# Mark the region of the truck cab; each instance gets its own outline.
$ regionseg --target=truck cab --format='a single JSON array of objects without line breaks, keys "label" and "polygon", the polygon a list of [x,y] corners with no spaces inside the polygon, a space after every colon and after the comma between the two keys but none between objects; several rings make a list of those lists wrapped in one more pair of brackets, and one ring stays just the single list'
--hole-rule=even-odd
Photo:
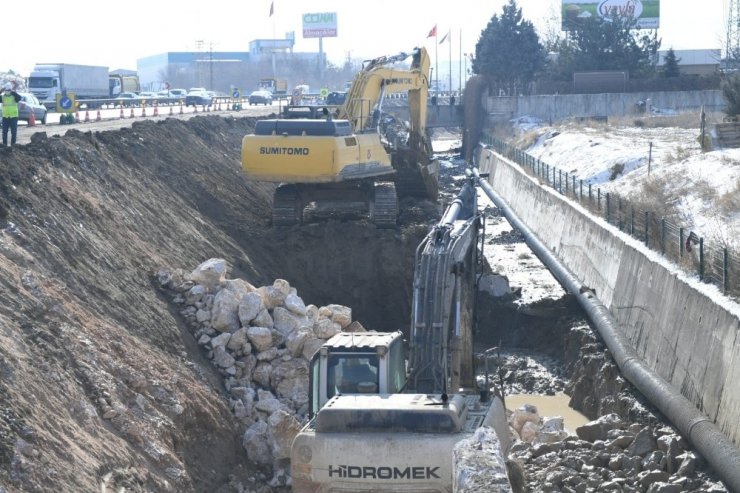
[{"label": "truck cab", "polygon": [[54,101],[57,93],[61,92],[60,76],[58,71],[50,68],[45,68],[40,66],[31,72],[27,82],[28,89],[40,102]]},{"label": "truck cab", "polygon": [[401,392],[406,383],[405,347],[401,331],[387,333],[370,331],[371,332],[342,332],[329,339],[315,354],[310,362],[309,412],[312,418],[332,398],[338,395],[376,394],[393,394]]}]

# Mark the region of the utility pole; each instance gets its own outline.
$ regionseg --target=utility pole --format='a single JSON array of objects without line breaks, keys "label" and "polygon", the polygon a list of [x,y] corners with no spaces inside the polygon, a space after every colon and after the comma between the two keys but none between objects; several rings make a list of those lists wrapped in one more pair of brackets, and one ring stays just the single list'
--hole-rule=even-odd
[{"label": "utility pole", "polygon": [[728,6],[729,10],[728,15],[728,21],[726,37],[726,50],[725,57],[729,68],[737,68],[740,55],[740,0],[728,0]]}]

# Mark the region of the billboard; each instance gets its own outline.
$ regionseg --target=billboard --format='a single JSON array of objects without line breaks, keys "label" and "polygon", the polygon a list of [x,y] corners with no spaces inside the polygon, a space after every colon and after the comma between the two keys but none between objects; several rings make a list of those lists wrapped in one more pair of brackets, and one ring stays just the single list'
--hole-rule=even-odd
[{"label": "billboard", "polygon": [[337,37],[337,14],[335,13],[311,13],[303,14],[302,18],[303,32],[303,38]]},{"label": "billboard", "polygon": [[608,20],[614,16],[625,17],[632,17],[637,19],[636,28],[641,29],[657,29],[659,25],[660,0],[562,0],[562,29],[566,31],[573,30],[580,20],[597,17]]}]

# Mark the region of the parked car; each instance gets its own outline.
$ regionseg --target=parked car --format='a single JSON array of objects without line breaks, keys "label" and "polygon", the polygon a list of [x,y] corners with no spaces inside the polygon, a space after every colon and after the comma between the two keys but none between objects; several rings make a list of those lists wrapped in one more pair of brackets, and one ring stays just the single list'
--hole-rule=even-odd
[{"label": "parked car", "polygon": [[157,93],[157,98],[160,104],[177,104],[186,97],[187,93],[184,89],[171,89],[169,90],[162,90]]},{"label": "parked car", "polygon": [[346,92],[342,91],[333,91],[328,94],[325,101],[329,105],[340,105],[344,104],[346,97]]},{"label": "parked car", "polygon": [[31,93],[18,92],[21,97],[21,101],[19,104],[19,121],[29,121],[31,112],[33,112],[36,121],[45,124],[47,119],[47,108],[39,102],[39,100]]},{"label": "parked car", "polygon": [[144,101],[148,107],[154,104],[152,103],[158,99],[157,93],[148,91],[143,91],[138,94],[143,103]]},{"label": "parked car", "polygon": [[249,95],[248,99],[248,103],[251,105],[261,104],[268,105],[272,105],[272,93],[268,91],[264,90],[255,90]]},{"label": "parked car", "polygon": [[138,94],[131,92],[122,92],[115,97],[114,99],[116,107],[119,105],[124,107],[139,106],[140,104],[140,98]]},{"label": "parked car", "polygon": [[207,91],[203,90],[191,90],[187,94],[185,98],[185,106],[208,106],[212,105],[212,98]]}]

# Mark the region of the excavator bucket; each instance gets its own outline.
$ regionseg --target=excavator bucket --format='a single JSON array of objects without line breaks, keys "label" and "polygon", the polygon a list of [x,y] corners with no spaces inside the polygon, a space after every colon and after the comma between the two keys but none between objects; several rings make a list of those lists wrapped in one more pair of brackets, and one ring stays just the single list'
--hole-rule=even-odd
[{"label": "excavator bucket", "polygon": [[394,177],[397,193],[399,198],[411,197],[436,201],[438,197],[438,188],[439,162],[432,159],[427,155],[409,148],[399,148],[393,152],[391,162],[396,171]]}]

